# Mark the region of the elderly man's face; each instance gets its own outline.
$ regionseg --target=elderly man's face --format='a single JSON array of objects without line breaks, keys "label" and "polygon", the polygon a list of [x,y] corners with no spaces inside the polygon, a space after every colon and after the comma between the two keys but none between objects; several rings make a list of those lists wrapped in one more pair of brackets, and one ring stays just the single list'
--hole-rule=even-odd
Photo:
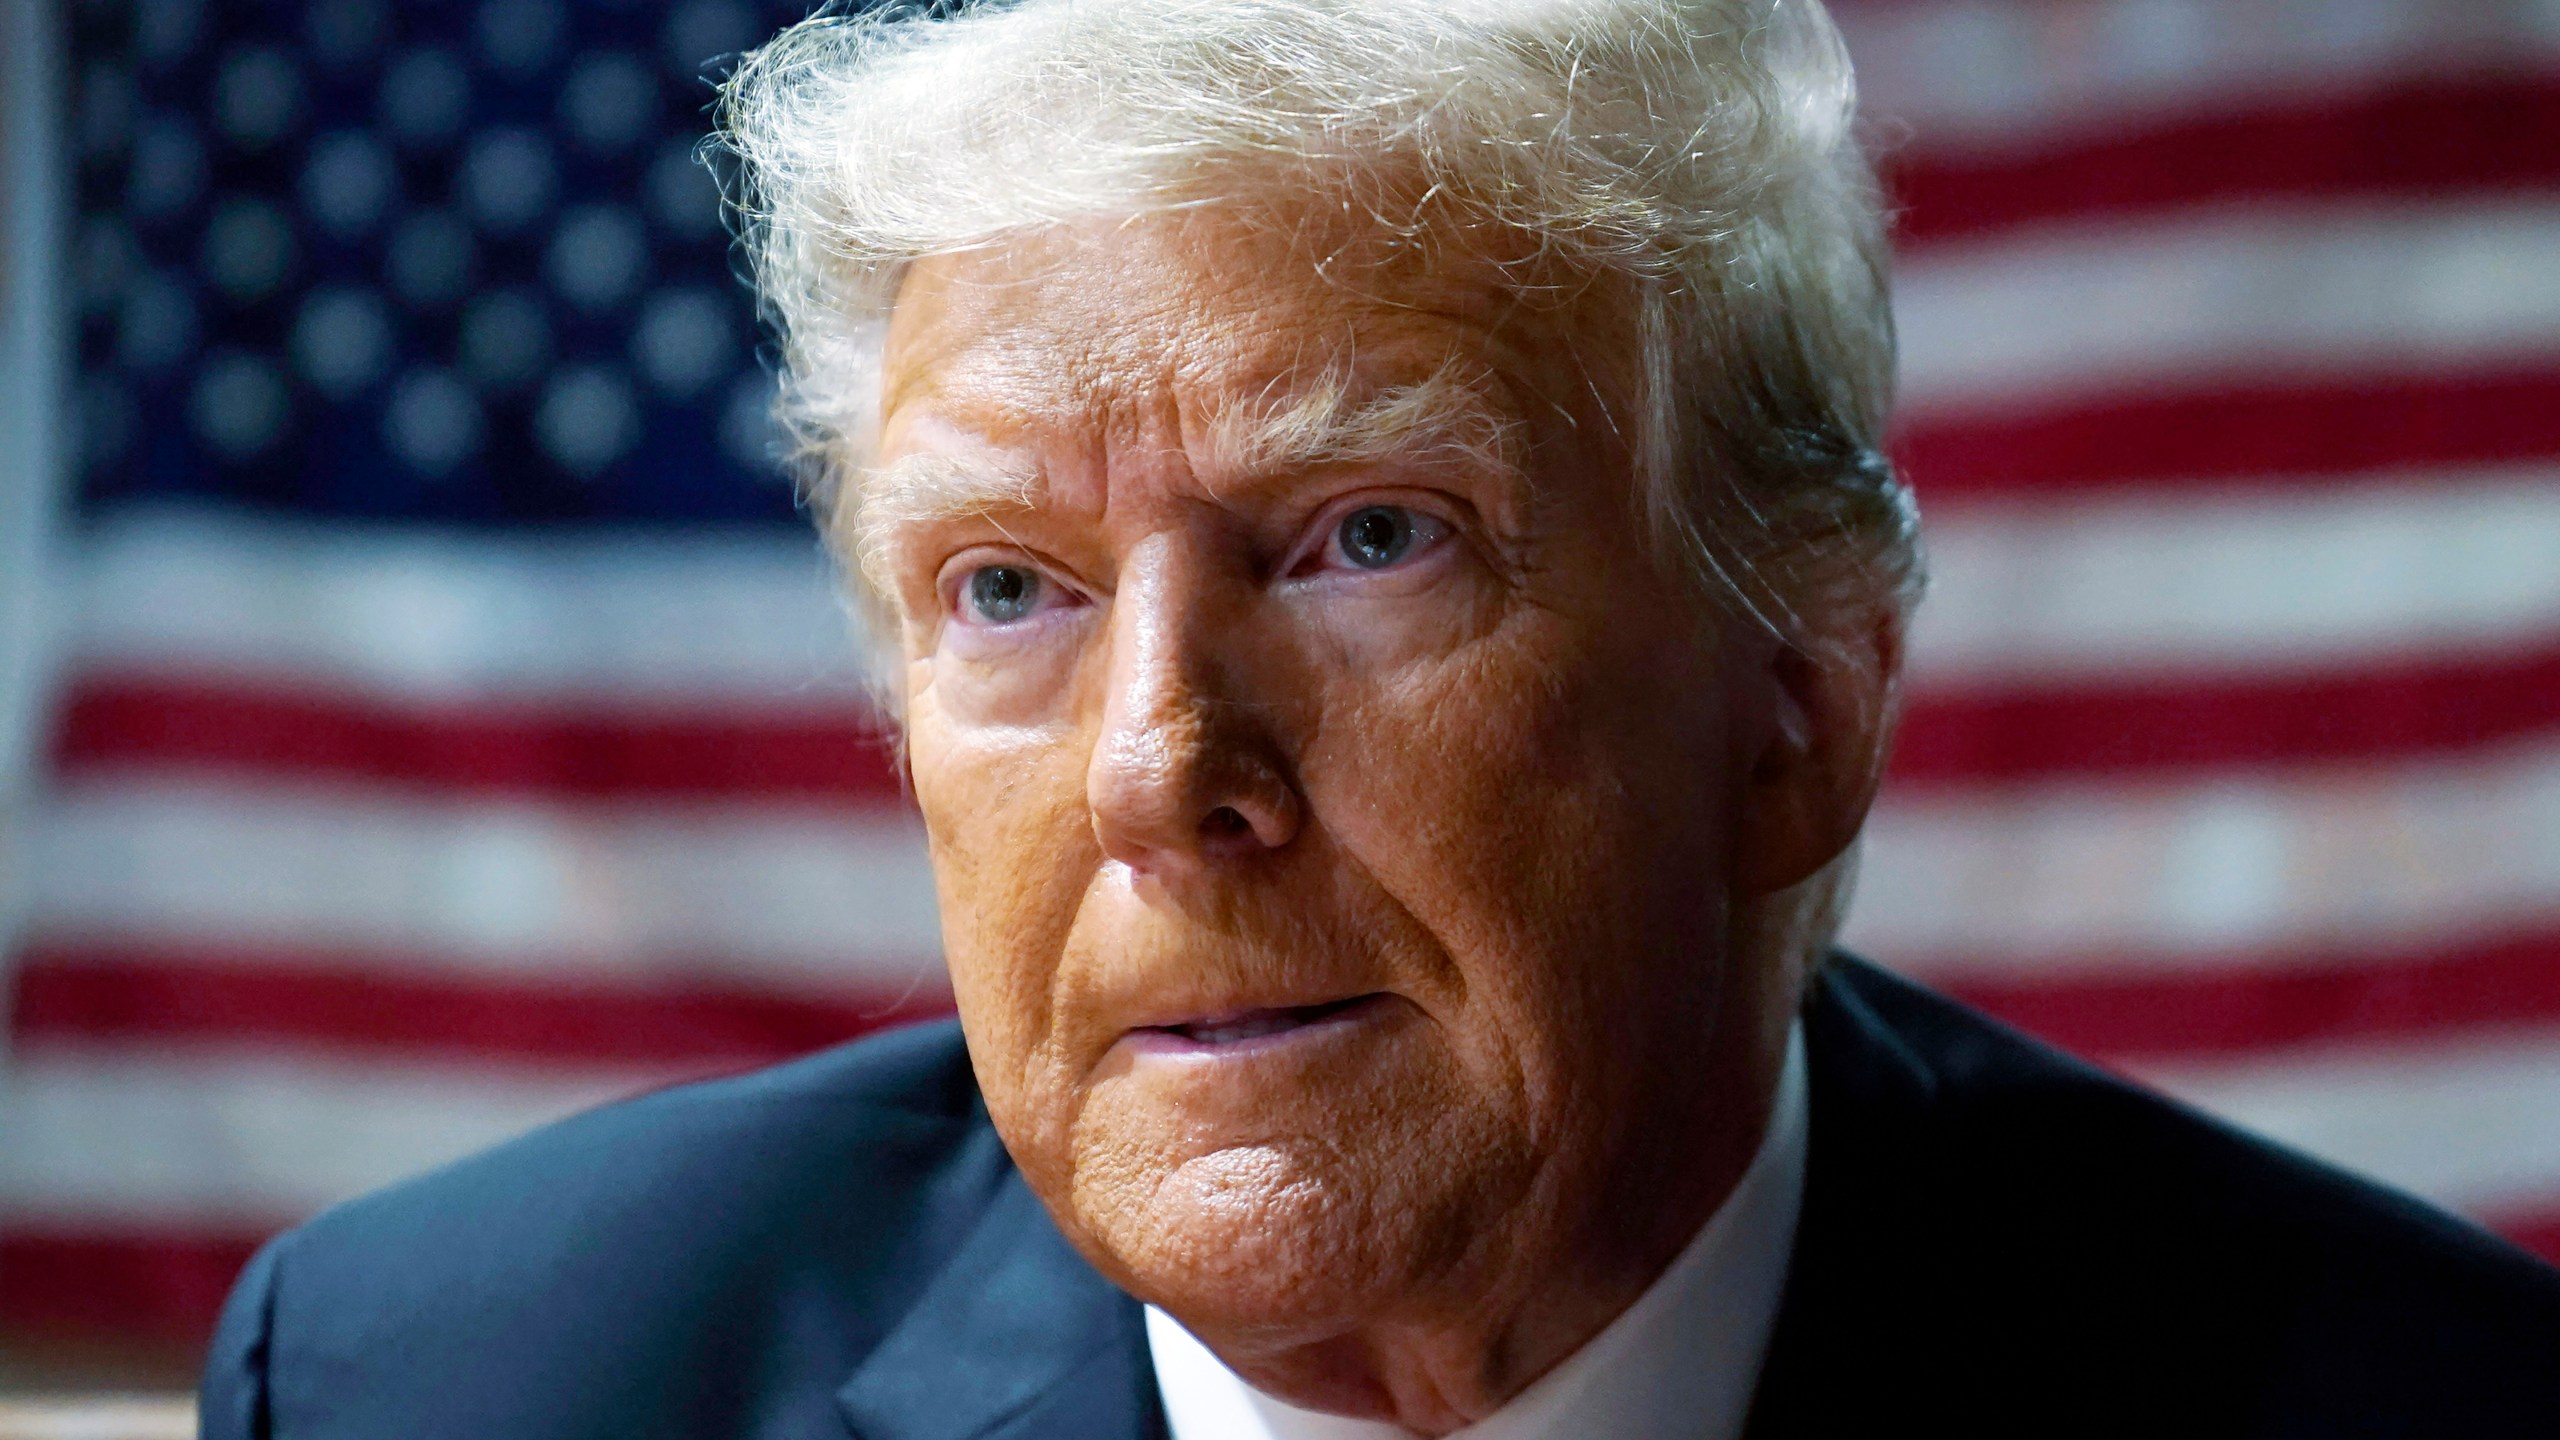
[{"label": "elderly man's face", "polygon": [[1793,822],[1772,750],[1792,714],[1774,642],[1717,619],[1649,557],[1624,447],[1573,340],[1594,305],[1526,309],[1491,269],[1387,250],[1326,254],[1309,228],[1194,218],[1086,230],[914,268],[894,311],[867,545],[904,618],[909,756],[936,863],[949,964],[974,1063],[999,1132],[1072,1238],[1117,1280],[1234,1346],[1277,1348],[1518,1302],[1562,1267],[1601,1289],[1641,1287],[1748,1157],[1787,1003],[1725,956],[1728,894],[1793,882],[1837,848]]}]

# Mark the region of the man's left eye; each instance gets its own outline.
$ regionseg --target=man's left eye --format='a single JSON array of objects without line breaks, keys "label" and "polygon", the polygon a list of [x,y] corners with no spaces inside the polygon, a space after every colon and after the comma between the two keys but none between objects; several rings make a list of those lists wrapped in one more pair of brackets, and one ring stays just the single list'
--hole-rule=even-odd
[{"label": "man's left eye", "polygon": [[1352,511],[1342,519],[1332,539],[1332,547],[1345,564],[1357,569],[1384,570],[1444,537],[1447,528],[1437,520],[1401,506],[1371,505]]},{"label": "man's left eye", "polygon": [[1039,608],[1043,582],[1037,571],[1018,565],[987,565],[973,571],[963,580],[963,602],[974,620],[989,625],[1007,625],[1026,619]]}]

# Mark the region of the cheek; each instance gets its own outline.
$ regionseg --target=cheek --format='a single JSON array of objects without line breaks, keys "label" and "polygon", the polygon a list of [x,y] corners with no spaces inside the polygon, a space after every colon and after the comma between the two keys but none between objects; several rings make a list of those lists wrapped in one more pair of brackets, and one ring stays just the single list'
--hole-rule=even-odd
[{"label": "cheek", "polygon": [[1725,823],[1716,795],[1721,733],[1715,718],[1620,672],[1645,660],[1614,655],[1572,621],[1529,610],[1436,663],[1409,666],[1374,684],[1341,687],[1305,775],[1312,803],[1347,851],[1445,946],[1465,1003],[1459,1037],[1479,1069],[1514,1065],[1543,1110],[1570,1104],[1595,1069],[1584,1053],[1607,1031],[1597,1017],[1625,1013],[1630,989],[1682,1003],[1657,987],[1658,973],[1695,977],[1699,951],[1715,944],[1714,858]]},{"label": "cheek", "polygon": [[1085,886],[1100,862],[1083,798],[1082,768],[1067,737],[1039,727],[983,729],[953,725],[943,711],[930,703],[910,706],[909,751],[918,804],[927,825],[947,959],[954,995],[992,1109],[1037,1109],[1038,1053],[1051,1028],[1055,972]]},{"label": "cheek", "polygon": [[1560,700],[1532,619],[1438,657],[1378,674],[1349,668],[1317,682],[1325,694],[1319,742],[1310,748],[1304,777],[1316,809],[1358,856],[1434,912],[1471,909],[1471,897],[1504,912],[1514,908],[1512,894],[1485,888],[1497,876],[1572,857],[1592,815],[1614,786],[1606,777],[1587,777],[1572,707]]}]

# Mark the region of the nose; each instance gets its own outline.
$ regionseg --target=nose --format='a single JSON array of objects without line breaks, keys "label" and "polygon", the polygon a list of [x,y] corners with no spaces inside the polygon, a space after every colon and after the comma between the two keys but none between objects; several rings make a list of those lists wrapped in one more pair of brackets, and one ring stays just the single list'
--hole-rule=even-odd
[{"label": "nose", "polygon": [[1187,563],[1167,545],[1133,556],[1111,601],[1107,692],[1088,771],[1088,805],[1103,854],[1143,874],[1197,873],[1288,845],[1304,813],[1268,707],[1255,701],[1248,657],[1230,640],[1235,627],[1214,602],[1203,565]]}]

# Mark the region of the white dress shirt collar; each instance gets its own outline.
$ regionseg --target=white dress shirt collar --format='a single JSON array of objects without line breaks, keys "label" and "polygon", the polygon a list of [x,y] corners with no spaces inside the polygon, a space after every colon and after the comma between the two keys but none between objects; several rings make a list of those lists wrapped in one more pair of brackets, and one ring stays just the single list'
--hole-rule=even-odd
[{"label": "white dress shirt collar", "polygon": [[[1457,1433],[1461,1440],[1536,1440],[1540,1437],[1608,1436],[1613,1440],[1736,1440],[1741,1434],[1783,1292],[1802,1199],[1809,1129],[1809,1085],[1800,1023],[1790,1035],[1769,1123],[1757,1152],[1734,1191],[1657,1280],[1598,1335],[1491,1415]],[[1299,1409],[1253,1390],[1167,1314],[1151,1306],[1145,1311],[1149,1346],[1173,1440],[1411,1440],[1401,1427]]]}]

